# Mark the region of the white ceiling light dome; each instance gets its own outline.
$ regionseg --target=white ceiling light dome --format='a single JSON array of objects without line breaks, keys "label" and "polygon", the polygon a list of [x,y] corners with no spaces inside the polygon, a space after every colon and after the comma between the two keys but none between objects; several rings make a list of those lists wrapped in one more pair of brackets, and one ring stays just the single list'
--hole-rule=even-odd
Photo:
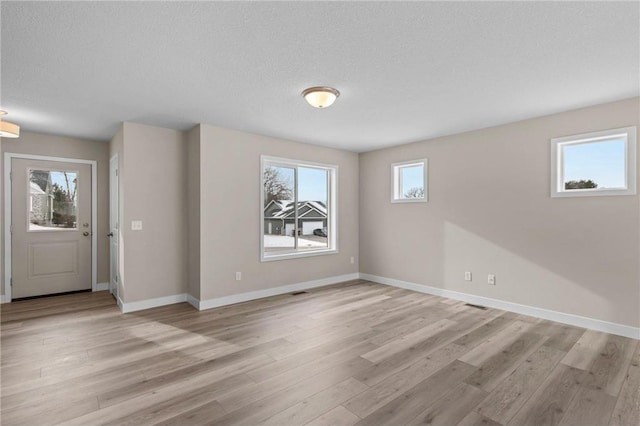
[{"label": "white ceiling light dome", "polygon": [[313,87],[305,89],[302,93],[302,95],[309,104],[310,105],[316,108],[325,108],[331,106],[340,95],[340,93],[337,89],[329,87],[321,86]]},{"label": "white ceiling light dome", "polygon": [[0,137],[13,138],[18,138],[20,134],[20,127],[13,123],[2,121],[2,117],[8,113],[0,110]]}]

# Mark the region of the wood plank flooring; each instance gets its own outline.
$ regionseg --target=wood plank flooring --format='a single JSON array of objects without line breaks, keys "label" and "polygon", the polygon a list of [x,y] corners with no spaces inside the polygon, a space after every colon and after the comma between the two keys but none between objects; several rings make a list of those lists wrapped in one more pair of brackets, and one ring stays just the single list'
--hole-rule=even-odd
[{"label": "wood plank flooring", "polygon": [[314,425],[581,425],[640,425],[640,348],[639,341],[492,309],[480,310],[460,302],[362,281],[353,281],[300,294],[280,296],[199,312],[185,303],[122,315],[108,293],[84,293],[1,305],[0,421],[2,425]]}]

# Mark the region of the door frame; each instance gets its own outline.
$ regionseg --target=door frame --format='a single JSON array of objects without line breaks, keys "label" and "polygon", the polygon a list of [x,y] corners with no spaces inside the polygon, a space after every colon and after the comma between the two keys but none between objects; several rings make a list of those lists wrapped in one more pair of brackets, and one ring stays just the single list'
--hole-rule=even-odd
[{"label": "door frame", "polygon": [[92,249],[91,258],[91,283],[92,291],[97,291],[97,240],[98,236],[97,229],[97,161],[79,159],[26,154],[14,153],[6,152],[4,158],[4,207],[5,205],[4,240],[5,253],[4,260],[5,270],[4,283],[5,289],[4,302],[11,302],[12,298],[11,280],[12,276],[12,240],[11,233],[12,215],[11,188],[12,184],[11,180],[12,162],[14,158],[33,160],[55,161],[72,163],[89,164],[92,172],[91,183],[92,227],[91,225],[92,238],[91,245]]},{"label": "door frame", "polygon": [[[117,251],[113,253],[113,235],[109,239],[109,291],[118,301],[118,288],[120,271],[119,258],[120,237],[119,233],[120,229],[120,218],[119,214],[120,210],[119,189],[119,157],[117,152],[110,158],[109,167],[109,232],[113,233],[112,224],[112,220],[115,219],[117,236],[116,236],[118,244]],[[111,276],[113,262],[115,262],[116,269],[115,286],[111,287],[115,278]],[[115,218],[111,217],[115,206]],[[115,165],[115,174],[114,171],[114,163]]]}]

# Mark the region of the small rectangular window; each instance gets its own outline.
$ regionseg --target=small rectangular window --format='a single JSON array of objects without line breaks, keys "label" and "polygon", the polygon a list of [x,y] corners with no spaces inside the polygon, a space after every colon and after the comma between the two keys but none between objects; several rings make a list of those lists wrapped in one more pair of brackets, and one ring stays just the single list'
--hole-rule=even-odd
[{"label": "small rectangular window", "polygon": [[610,195],[632,195],[636,193],[636,127],[631,127],[551,139],[551,197],[564,197]]},{"label": "small rectangular window", "polygon": [[313,255],[333,253],[337,252],[336,225],[336,198],[337,166],[262,156],[261,176],[262,197],[261,210],[261,260],[266,261]]},{"label": "small rectangular window", "polygon": [[427,202],[427,159],[421,159],[391,164],[391,183],[392,187],[391,202],[395,203],[408,202]]},{"label": "small rectangular window", "polygon": [[77,186],[78,171],[45,170],[29,169],[28,189],[30,194],[29,201],[28,221],[29,225],[28,231],[77,230],[77,219],[78,203]]}]

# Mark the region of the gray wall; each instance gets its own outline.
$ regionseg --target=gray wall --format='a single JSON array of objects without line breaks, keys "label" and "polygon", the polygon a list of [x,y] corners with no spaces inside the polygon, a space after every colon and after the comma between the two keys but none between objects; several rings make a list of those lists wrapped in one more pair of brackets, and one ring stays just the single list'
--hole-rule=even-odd
[{"label": "gray wall", "polygon": [[[341,151],[205,125],[183,132],[125,122],[109,144],[27,133],[17,140],[2,139],[2,152],[18,152],[98,160],[99,282],[109,281],[108,206],[108,159],[117,151],[120,163],[120,274],[120,296],[126,303],[186,293],[202,300],[358,272],[422,284],[639,327],[640,279],[638,267],[640,252],[640,196],[549,198],[549,138],[639,124],[639,98],[635,98],[501,126],[362,154]],[[260,263],[260,154],[339,165],[338,254]],[[390,163],[424,157],[429,158],[429,203],[390,204]],[[143,220],[143,231],[131,231],[131,220]],[[486,285],[487,273],[497,274],[497,286]],[[473,271],[474,281],[463,281],[463,271]],[[242,281],[235,281],[235,271],[243,272]]]},{"label": "gray wall", "polygon": [[[452,290],[634,326],[640,326],[639,239],[639,196],[550,198],[550,138],[639,124],[639,98],[625,100],[500,126],[367,153],[360,155],[360,272]],[[429,158],[429,203],[390,204],[390,163],[423,157]],[[488,286],[488,273],[496,274],[496,286]],[[473,282],[464,281],[464,271],[473,271]]]},{"label": "gray wall", "polygon": [[[20,137],[15,139],[7,138],[2,138],[1,150],[2,156],[0,171],[3,181],[0,190],[4,201],[4,152],[90,160],[97,161],[97,181],[98,185],[97,204],[97,229],[98,233],[97,240],[97,283],[109,283],[109,243],[107,235],[109,226],[109,146],[107,142],[84,140],[22,131]],[[2,291],[4,295],[4,242],[2,248],[2,273],[0,277]],[[4,210],[2,210],[2,228],[4,231]]]},{"label": "gray wall", "polygon": [[[121,193],[120,256],[120,278],[119,297],[127,303],[185,293],[187,289],[187,175],[186,168],[187,162],[186,137],[185,132],[131,123],[123,123],[121,139],[117,134],[111,144],[111,153],[119,152],[119,173]],[[132,220],[142,220],[143,230],[131,231]]]},{"label": "gray wall", "polygon": [[[220,128],[201,124],[200,164],[201,168],[201,211],[201,296],[202,300],[358,272],[358,154]],[[338,235],[339,253],[335,254],[267,262],[260,262],[260,155],[266,155],[338,165]],[[242,272],[242,281],[235,281],[235,271]],[[356,257],[356,263],[350,264],[350,256]]]}]

